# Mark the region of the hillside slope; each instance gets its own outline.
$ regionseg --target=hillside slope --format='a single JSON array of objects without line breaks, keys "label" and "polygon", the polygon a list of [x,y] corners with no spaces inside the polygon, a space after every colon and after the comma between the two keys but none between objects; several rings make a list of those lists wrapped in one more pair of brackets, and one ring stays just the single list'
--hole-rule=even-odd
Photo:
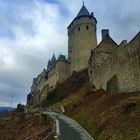
[{"label": "hillside slope", "polygon": [[7,117],[0,119],[0,140],[22,140],[28,138],[31,140],[42,140],[48,133],[49,128],[51,128],[52,127],[50,118],[48,121],[40,120],[40,117],[38,115],[30,114],[26,115],[26,114],[14,111],[11,113],[9,113]]},{"label": "hillside slope", "polygon": [[75,73],[67,80],[64,83],[57,85],[56,89],[49,93],[48,98],[47,104],[43,104],[44,107],[52,105],[57,106],[63,105],[66,111],[66,115],[67,115],[73,118],[79,122],[95,139],[96,140],[139,140],[140,138],[140,93],[126,93],[110,95],[103,90],[99,90],[95,92],[92,89],[89,83],[88,77],[87,70],[85,70],[79,73]]}]

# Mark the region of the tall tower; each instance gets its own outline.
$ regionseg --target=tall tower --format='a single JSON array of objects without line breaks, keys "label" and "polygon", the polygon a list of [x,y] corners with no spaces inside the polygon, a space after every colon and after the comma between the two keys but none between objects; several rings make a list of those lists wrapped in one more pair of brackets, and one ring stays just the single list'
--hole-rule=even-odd
[{"label": "tall tower", "polygon": [[97,45],[96,28],[97,21],[92,12],[91,15],[85,6],[83,2],[83,5],[78,14],[74,19],[70,25],[68,27],[68,59],[69,63],[70,71],[69,70],[70,76],[73,72],[74,71],[79,71],[83,69],[88,67],[88,62],[90,55],[91,49],[95,48]]}]

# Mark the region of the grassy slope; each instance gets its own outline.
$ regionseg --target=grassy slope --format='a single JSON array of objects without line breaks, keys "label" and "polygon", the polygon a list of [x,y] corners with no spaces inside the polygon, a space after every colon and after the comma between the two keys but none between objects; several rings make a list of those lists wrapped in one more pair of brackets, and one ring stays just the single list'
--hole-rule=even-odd
[{"label": "grassy slope", "polygon": [[[101,90],[94,92],[91,90],[87,76],[87,71],[83,71],[83,72],[75,74],[75,76],[73,76],[66,81],[62,84],[58,85],[55,90],[50,94],[54,94],[53,98],[50,98],[47,105],[55,104],[56,105],[64,105],[64,106],[66,110],[66,114],[78,121],[95,139],[100,140],[139,140],[140,138],[140,93],[127,93],[110,95]],[[79,82],[83,84],[80,84],[79,86]],[[78,77],[79,74],[79,79]],[[63,90],[66,89],[68,90]]]}]

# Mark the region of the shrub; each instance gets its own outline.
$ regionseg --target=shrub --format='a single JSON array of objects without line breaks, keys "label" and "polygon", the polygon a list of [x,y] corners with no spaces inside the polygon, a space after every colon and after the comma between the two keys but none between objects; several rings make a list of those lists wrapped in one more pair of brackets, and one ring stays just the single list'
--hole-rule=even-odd
[{"label": "shrub", "polygon": [[54,100],[56,96],[56,92],[57,91],[53,90],[49,92],[48,92],[47,96],[47,100]]},{"label": "shrub", "polygon": [[20,104],[19,105],[18,103],[17,108],[16,110],[20,112],[24,112],[24,105]]}]

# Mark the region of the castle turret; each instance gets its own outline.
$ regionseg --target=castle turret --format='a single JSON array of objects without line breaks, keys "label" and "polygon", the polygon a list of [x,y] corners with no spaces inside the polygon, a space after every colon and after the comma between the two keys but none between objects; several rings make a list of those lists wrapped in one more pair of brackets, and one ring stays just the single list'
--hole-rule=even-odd
[{"label": "castle turret", "polygon": [[96,19],[93,14],[92,12],[91,15],[87,9],[83,3],[83,5],[77,16],[76,16],[72,22],[68,27],[68,60],[70,69],[69,73],[72,74],[74,70],[75,71],[79,71],[83,69],[88,67],[88,62],[90,55],[91,49],[94,49],[97,45],[96,29],[96,25],[97,23]]}]

